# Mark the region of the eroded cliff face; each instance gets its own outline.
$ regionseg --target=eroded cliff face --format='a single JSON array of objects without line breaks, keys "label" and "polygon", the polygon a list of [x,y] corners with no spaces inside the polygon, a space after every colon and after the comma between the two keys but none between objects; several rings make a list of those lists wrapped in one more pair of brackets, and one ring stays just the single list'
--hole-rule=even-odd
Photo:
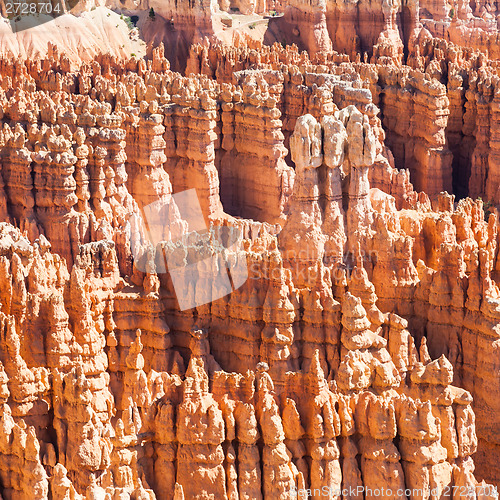
[{"label": "eroded cliff face", "polygon": [[[499,482],[497,464],[500,452],[498,327],[500,304],[497,212],[485,216],[483,201],[448,195],[470,167],[465,188],[496,202],[498,196],[495,133],[498,78],[491,62],[447,42],[416,36],[405,67],[401,50],[387,51],[383,42],[371,62],[349,62],[349,57],[329,50],[323,20],[310,18],[321,27],[312,42],[319,44],[312,58],[293,47],[229,47],[218,44],[192,45],[186,76],[170,71],[162,45],[152,50],[151,59],[119,61],[107,55],[75,67],[54,49],[50,58],[34,61],[1,58],[0,103],[0,492],[4,499],[31,498],[233,499],[296,498],[296,490],[325,490],[336,499],[346,487],[368,497],[368,489],[390,489],[394,497],[439,498],[454,489],[471,498],[495,498],[494,491],[476,478]],[[191,190],[196,193],[200,214],[180,197]],[[387,12],[382,22],[388,31],[394,16]],[[227,288],[217,274],[228,268]]]},{"label": "eroded cliff face", "polygon": [[[471,456],[477,447],[470,393],[451,384],[454,370],[444,355],[432,362],[424,340],[418,352],[405,319],[393,313],[383,314],[375,304],[374,287],[359,259],[344,287],[332,287],[331,272],[336,270],[317,261],[313,283],[295,286],[294,271],[285,268],[271,236],[265,232],[249,244],[248,255],[262,257],[262,247],[268,247],[271,280],[261,302],[256,296],[249,311],[256,310],[254,318],[240,318],[230,313],[247,305],[246,294],[259,292],[251,281],[242,289],[204,309],[206,329],[199,329],[200,318],[184,318],[191,331],[174,340],[167,324],[181,314],[162,305],[168,298],[168,289],[149,290],[121,279],[114,244],[106,241],[83,245],[70,276],[63,261],[52,253],[42,238],[32,245],[20,231],[5,223],[0,226],[3,270],[1,326],[2,378],[1,475],[4,498],[47,498],[49,489],[53,498],[98,498],[106,492],[113,498],[201,498],[211,495],[218,498],[293,498],[296,488],[328,489],[333,492],[345,488],[433,489],[439,496],[450,485],[481,493],[485,487],[474,480]],[[230,352],[238,371],[226,371],[219,350],[227,346],[236,326],[246,335],[260,323],[255,340],[241,343],[247,352]],[[208,314],[218,315],[219,331],[212,332]],[[249,356],[248,346],[261,345],[255,357]],[[226,341],[222,338],[220,319],[224,320]]]}]

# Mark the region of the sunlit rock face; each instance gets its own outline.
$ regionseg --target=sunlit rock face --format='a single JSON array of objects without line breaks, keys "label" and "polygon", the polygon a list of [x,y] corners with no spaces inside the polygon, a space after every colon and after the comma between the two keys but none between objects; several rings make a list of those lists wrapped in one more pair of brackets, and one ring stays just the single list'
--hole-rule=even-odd
[{"label": "sunlit rock face", "polygon": [[[494,51],[481,53],[494,39],[495,5],[455,6],[434,3],[240,2],[196,4],[168,3],[109,5],[137,12],[181,40],[185,51],[176,57],[155,38],[144,59],[120,53],[76,58],[56,39],[45,55],[21,59],[15,51],[0,60],[0,499],[291,499],[326,491],[336,499],[347,489],[370,498],[369,490],[393,491],[386,496],[439,498],[454,488],[473,498],[495,498],[500,454],[499,339],[500,306],[497,205],[500,201],[498,77]],[[232,46],[222,43],[214,31],[221,12],[266,23],[264,44],[240,33]],[[85,3],[78,12],[92,13],[93,3]]]}]

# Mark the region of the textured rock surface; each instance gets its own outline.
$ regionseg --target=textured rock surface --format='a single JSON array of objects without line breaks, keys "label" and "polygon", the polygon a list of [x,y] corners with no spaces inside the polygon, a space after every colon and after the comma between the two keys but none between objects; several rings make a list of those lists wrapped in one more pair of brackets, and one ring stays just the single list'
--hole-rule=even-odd
[{"label": "textured rock surface", "polygon": [[[84,62],[50,44],[47,57],[24,61],[6,54],[0,61],[0,494],[2,499],[292,499],[296,489],[335,492],[343,488],[391,489],[398,498],[459,497],[496,498],[494,490],[479,480],[500,484],[500,396],[498,212],[494,205],[500,202],[499,81],[495,50],[495,5],[484,1],[474,4],[357,2],[241,2],[153,2],[156,19],[179,43],[179,55],[172,58],[172,46],[149,47],[147,59],[117,59],[108,53]],[[216,9],[229,13],[237,8],[244,17],[276,9],[286,15],[268,21],[269,41],[295,41],[297,46],[263,45],[243,37],[232,47],[203,36],[214,35]],[[197,194],[201,214],[175,197],[190,189]],[[378,496],[364,490],[352,498]],[[143,10],[149,6],[127,4],[126,8]],[[470,49],[492,47],[488,55]],[[148,219],[155,208],[162,218]],[[185,66],[185,75],[169,70]]]}]

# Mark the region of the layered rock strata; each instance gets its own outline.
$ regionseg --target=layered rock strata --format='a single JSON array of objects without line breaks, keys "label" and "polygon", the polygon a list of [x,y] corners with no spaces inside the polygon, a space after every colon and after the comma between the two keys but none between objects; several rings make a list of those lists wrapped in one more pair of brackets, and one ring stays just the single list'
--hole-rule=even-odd
[{"label": "layered rock strata", "polygon": [[[110,58],[68,72],[63,57],[34,64],[3,60],[0,210],[8,221],[0,224],[0,303],[1,495],[9,498],[101,498],[293,498],[292,490],[351,487],[424,488],[437,496],[458,485],[472,496],[495,496],[473,477],[476,451],[477,474],[497,482],[498,432],[495,373],[500,362],[496,348],[499,304],[497,215],[493,212],[486,223],[482,201],[458,200],[441,191],[452,186],[451,156],[460,150],[458,136],[480,137],[471,169],[481,194],[495,190],[495,149],[484,151],[486,121],[494,99],[486,68],[468,90],[463,130],[459,131],[460,105],[447,99],[448,87],[439,82],[445,71],[440,54],[415,57],[416,69],[348,61],[337,55],[318,55],[314,65],[294,48],[250,52],[246,49],[224,53],[218,71],[184,77],[170,70],[159,49],[151,61],[118,62]],[[190,188],[196,190],[204,225],[189,233],[178,205],[161,224],[161,236],[136,252],[134,220],[155,202],[167,203]],[[398,96],[407,96],[417,115],[399,137],[391,120],[398,119]],[[414,191],[406,171],[397,171],[396,165],[405,157],[413,181],[432,196]],[[207,261],[212,257],[231,285],[224,290]],[[193,264],[177,286],[174,272]],[[449,107],[454,107],[452,129],[446,123]],[[238,246],[228,244],[239,231]],[[207,48],[207,57],[223,49]],[[469,59],[464,71],[476,71]]]}]

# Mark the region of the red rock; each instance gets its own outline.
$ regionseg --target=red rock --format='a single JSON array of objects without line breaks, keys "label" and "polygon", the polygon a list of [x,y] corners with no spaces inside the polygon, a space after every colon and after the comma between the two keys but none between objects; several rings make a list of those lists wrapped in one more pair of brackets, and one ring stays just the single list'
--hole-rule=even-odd
[{"label": "red rock", "polygon": [[[439,1],[401,8],[362,1],[357,8],[347,4],[288,4],[283,21],[297,25],[297,41],[310,52],[247,40],[232,48],[210,40],[190,46],[186,77],[171,71],[162,46],[149,51],[151,59],[122,61],[103,56],[87,64],[77,64],[51,46],[48,60],[24,61],[1,57],[0,212],[0,481],[4,498],[97,498],[234,499],[289,498],[294,488],[438,488],[437,496],[457,484],[487,498],[474,476],[498,482],[498,307],[500,303],[497,214],[495,208],[485,222],[485,202],[457,198],[468,193],[498,202],[496,62],[430,33],[472,29],[473,15],[465,5],[456,6],[459,21],[449,21],[449,9]],[[195,188],[208,230],[221,244],[204,253],[207,237],[182,234],[187,225],[178,206],[162,229],[163,250],[178,249],[178,263],[195,264],[179,289],[172,281],[173,268],[157,267],[153,248],[146,243],[134,254],[134,217],[157,200],[168,204],[176,194]],[[192,41],[213,31],[211,9],[169,5],[157,5],[157,16],[174,16],[174,25]],[[236,291],[209,301],[220,290],[203,258],[220,252]],[[241,248],[222,249],[228,235],[242,231]],[[264,12],[270,5],[239,2],[242,13]],[[190,309],[179,308],[181,292],[191,299],[208,296]],[[493,7],[480,1],[475,8],[485,23]],[[470,38],[474,43],[489,46],[492,33]],[[240,258],[249,278],[238,281],[245,272],[232,265]]]}]

